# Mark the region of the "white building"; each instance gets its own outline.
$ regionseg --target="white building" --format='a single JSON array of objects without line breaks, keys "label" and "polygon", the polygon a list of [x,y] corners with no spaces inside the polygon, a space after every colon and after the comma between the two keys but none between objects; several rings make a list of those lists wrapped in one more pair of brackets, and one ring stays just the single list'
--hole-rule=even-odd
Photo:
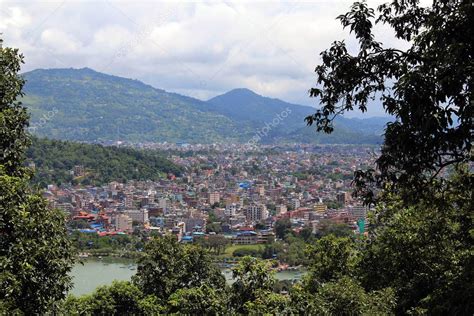
[{"label": "white building", "polygon": [[148,221],[148,210],[146,209],[142,209],[138,210],[127,210],[123,213],[131,217],[132,221],[142,223],[147,223]]},{"label": "white building", "polygon": [[293,198],[290,202],[290,204],[293,210],[295,210],[299,208],[301,204],[299,199],[294,198],[294,200]]},{"label": "white building", "polygon": [[281,204],[276,206],[276,215],[283,215],[287,213],[287,206],[283,204]]},{"label": "white building", "polygon": [[362,205],[355,205],[351,207],[350,206],[349,212],[350,210],[350,213],[355,220],[364,219],[366,219],[367,213],[367,207]]},{"label": "white building", "polygon": [[159,208],[166,209],[168,208],[169,204],[169,200],[166,198],[161,198],[159,199],[158,200],[158,204]]},{"label": "white building", "polygon": [[238,210],[238,205],[236,203],[233,203],[226,205],[225,211],[225,215],[231,217],[231,216],[235,216]]},{"label": "white building", "polygon": [[131,217],[127,215],[123,214],[118,214],[113,218],[114,222],[116,231],[131,232],[133,231],[133,227],[132,225],[133,221]]},{"label": "white building", "polygon": [[209,192],[208,200],[210,205],[214,205],[215,203],[219,203],[220,201],[220,196],[219,192],[211,192],[210,194]]}]

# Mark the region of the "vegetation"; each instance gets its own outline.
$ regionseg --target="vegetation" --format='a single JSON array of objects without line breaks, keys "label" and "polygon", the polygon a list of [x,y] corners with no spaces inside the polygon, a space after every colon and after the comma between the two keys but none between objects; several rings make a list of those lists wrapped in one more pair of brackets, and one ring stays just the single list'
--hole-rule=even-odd
[{"label": "vegetation", "polygon": [[[337,115],[357,108],[365,112],[370,98],[379,98],[386,112],[395,117],[396,121],[387,125],[381,153],[376,162],[376,169],[356,171],[355,182],[359,194],[368,203],[376,203],[377,207],[371,220],[373,226],[365,243],[352,246],[348,240],[327,240],[329,244],[316,246],[318,263],[312,266],[312,280],[307,283],[312,291],[320,291],[322,281],[342,282],[359,287],[371,298],[373,293],[392,293],[395,300],[394,311],[398,314],[470,314],[474,311],[473,282],[472,186],[474,174],[463,165],[472,161],[472,140],[474,104],[472,98],[473,43],[465,34],[473,34],[474,8],[469,1],[434,1],[431,7],[420,7],[417,1],[395,1],[378,7],[378,15],[364,2],[356,2],[348,13],[339,17],[343,25],[356,35],[360,48],[358,54],[352,56],[343,41],[336,41],[329,50],[321,54],[323,63],[316,68],[318,87],[311,90],[311,95],[319,98],[322,106],[315,114],[306,118],[309,124],[315,124],[318,130],[330,133],[333,129],[332,122]],[[411,46],[406,50],[385,47],[375,40],[372,30],[374,20],[389,26],[394,30],[397,38],[409,42]]]},{"label": "vegetation", "polygon": [[289,107],[291,111],[277,128],[272,130],[261,142],[355,143],[380,143],[380,136],[385,120],[365,123],[343,118],[338,122],[339,130],[332,135],[315,135],[306,129],[303,118],[312,112],[312,108],[291,104],[278,100],[263,97],[251,92],[249,98],[246,91],[235,90],[206,102],[154,88],[139,81],[108,75],[84,67],[84,69],[39,69],[23,74],[27,82],[23,101],[32,115],[32,125],[30,129],[36,136],[57,139],[79,141],[114,140],[168,142],[211,143],[218,142],[247,142],[261,129]]},{"label": "vegetation", "polygon": [[[367,202],[373,202],[376,189],[384,189],[389,183],[391,193],[397,192],[406,200],[417,201],[417,192],[425,194],[419,187],[431,188],[431,182],[446,167],[469,162],[472,158],[472,139],[474,108],[472,97],[473,44],[469,37],[472,33],[473,7],[470,1],[435,1],[431,7],[421,7],[417,1],[405,1],[395,0],[378,8],[378,14],[364,2],[355,2],[349,12],[338,17],[344,27],[354,34],[359,44],[358,54],[352,55],[343,40],[334,42],[331,48],[321,53],[322,63],[316,67],[317,87],[311,89],[311,96],[320,98],[321,108],[314,114],[306,118],[309,125],[315,124],[318,131],[332,132],[334,119],[345,112],[358,109],[365,113],[370,99],[378,99],[385,111],[397,120],[386,126],[381,154],[376,162],[376,169],[356,172],[356,184]],[[376,40],[372,31],[374,22],[392,27],[396,38],[410,45],[408,49],[386,48]]]},{"label": "vegetation", "polygon": [[276,237],[279,239],[284,239],[286,235],[290,233],[291,232],[291,228],[292,226],[289,218],[285,217],[276,221],[274,226]]},{"label": "vegetation", "polygon": [[41,195],[29,187],[30,174],[28,169],[23,167],[26,149],[30,141],[26,130],[28,124],[28,116],[26,110],[17,99],[21,95],[24,82],[18,74],[24,57],[15,49],[2,47],[2,42],[0,38],[0,314],[42,314],[50,310],[64,297],[71,284],[69,275],[74,257],[70,241],[67,237],[64,215],[61,211],[49,208]]},{"label": "vegetation", "polygon": [[95,255],[115,255],[123,257],[132,258],[139,257],[140,255],[139,251],[143,250],[144,246],[144,242],[142,238],[134,235],[128,235],[100,236],[95,233],[84,233],[77,231],[73,231],[69,237],[73,244],[73,245],[78,252],[86,252]]},{"label": "vegetation", "polygon": [[137,273],[133,280],[136,285],[146,294],[155,295],[161,300],[166,300],[175,292],[179,289],[198,287],[206,284],[212,287],[221,288],[225,285],[225,280],[218,268],[213,265],[211,258],[201,247],[192,245],[179,245],[177,241],[174,237],[169,236],[161,238],[154,239],[147,243],[145,247],[145,253],[138,263]]},{"label": "vegetation", "polygon": [[[129,148],[109,147],[98,145],[35,138],[26,153],[29,160],[34,161],[36,168],[36,173],[33,180],[41,185],[66,183],[99,185],[109,183],[113,181],[124,182],[128,180],[156,180],[165,177],[168,172],[177,175],[181,174],[181,169],[165,158],[158,151],[146,150],[138,150]],[[84,166],[85,175],[75,175],[71,173],[76,165]]]},{"label": "vegetation", "polygon": [[200,110],[202,101],[157,89],[136,80],[127,79],[100,73],[88,68],[82,69],[40,69],[23,74],[27,82],[25,89],[26,94],[23,100],[32,114],[32,132],[41,137],[49,137],[55,139],[82,141],[113,140],[126,140],[138,142],[149,141],[161,142],[165,141],[210,142],[223,140],[223,134],[230,140],[235,140],[237,135],[234,131],[239,128],[232,120],[224,116]]},{"label": "vegetation", "polygon": [[208,238],[199,238],[196,243],[200,245],[204,248],[209,250],[211,254],[218,255],[225,253],[226,248],[230,244],[230,240],[222,235],[210,235],[206,237]]},{"label": "vegetation", "polygon": [[130,282],[124,281],[115,281],[109,286],[103,286],[96,289],[92,294],[79,297],[69,296],[62,305],[57,308],[57,314],[66,315],[101,315],[105,314],[110,315],[154,315],[161,314],[164,310],[155,296],[145,296],[139,288]]},{"label": "vegetation", "polygon": [[[15,100],[24,82],[17,76],[21,59],[16,50],[2,48],[1,103],[0,212],[0,267],[0,312],[34,314],[52,311],[65,314],[95,315],[100,314],[233,314],[398,315],[473,315],[474,309],[473,197],[474,176],[467,163],[472,162],[471,143],[473,109],[472,94],[472,37],[474,8],[469,1],[434,1],[431,7],[421,8],[416,1],[393,0],[391,4],[379,6],[378,15],[363,2],[356,2],[348,13],[338,18],[354,33],[360,44],[360,52],[354,56],[349,54],[344,42],[335,42],[329,50],[322,53],[323,64],[316,68],[320,87],[312,90],[312,95],[319,97],[323,107],[307,120],[320,130],[331,133],[334,116],[355,107],[365,111],[369,97],[380,97],[384,108],[398,120],[387,126],[383,148],[375,169],[356,173],[356,184],[368,203],[375,203],[368,237],[350,238],[341,229],[327,230],[318,241],[305,233],[295,237],[283,220],[278,225],[278,235],[300,250],[303,239],[310,244],[305,253],[309,270],[303,281],[293,286],[287,294],[278,292],[270,262],[246,256],[233,268],[234,284],[228,286],[206,250],[198,245],[182,245],[171,237],[153,238],[147,243],[132,282],[119,282],[98,289],[92,294],[81,298],[71,297],[62,302],[70,281],[67,275],[71,262],[71,246],[65,235],[64,221],[60,212],[47,208],[44,201],[28,187],[28,169],[22,167],[28,139],[25,132],[27,121],[26,110]],[[374,39],[371,31],[374,19],[393,28],[398,38],[411,42],[408,50],[386,49]],[[263,250],[267,258],[278,246]],[[450,165],[450,174],[440,175]]]}]

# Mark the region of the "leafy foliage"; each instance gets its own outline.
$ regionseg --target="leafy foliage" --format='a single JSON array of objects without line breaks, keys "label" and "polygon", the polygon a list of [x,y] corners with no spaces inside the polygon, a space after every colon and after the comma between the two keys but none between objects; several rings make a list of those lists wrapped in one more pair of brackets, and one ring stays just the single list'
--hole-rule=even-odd
[{"label": "leafy foliage", "polygon": [[[434,1],[430,7],[421,7],[417,1],[393,1],[378,7],[378,15],[364,2],[355,2],[349,12],[339,17],[343,26],[349,28],[359,42],[359,52],[353,56],[342,41],[334,42],[330,49],[322,53],[322,63],[316,69],[318,87],[311,90],[311,96],[319,98],[322,106],[315,114],[306,118],[309,125],[315,124],[317,130],[329,133],[333,130],[332,122],[338,115],[357,108],[365,112],[370,99],[378,98],[387,113],[395,117],[396,121],[387,125],[383,146],[375,168],[356,172],[354,184],[367,203],[377,202],[378,208],[373,215],[368,241],[351,250],[342,238],[323,248],[321,243],[315,247],[317,260],[313,263],[307,285],[311,291],[324,295],[321,291],[332,288],[327,284],[345,283],[345,287],[361,287],[371,295],[375,291],[385,297],[391,292],[396,296],[395,313],[400,314],[472,314],[473,309],[472,194],[473,178],[472,171],[462,166],[472,160],[472,142],[474,105],[472,95],[474,7],[470,1]],[[408,42],[409,48],[405,50],[383,47],[381,43],[375,41],[372,31],[374,22],[389,25],[395,32],[397,38]],[[348,297],[349,301],[364,302],[364,294],[357,299]],[[303,290],[296,293],[299,298],[307,297]],[[347,301],[336,309],[343,312]],[[456,170],[455,176],[446,175]],[[331,280],[321,284],[320,279]]]},{"label": "leafy foliage", "polygon": [[205,238],[200,238],[197,240],[197,244],[201,245],[204,249],[209,249],[211,253],[213,253],[217,255],[219,255],[225,252],[226,247],[230,244],[230,240],[222,235],[210,235]]},{"label": "leafy foliage", "polygon": [[[388,183],[392,183],[391,191],[397,190],[405,199],[416,198],[417,189],[438,175],[441,170],[447,166],[472,160],[471,149],[473,128],[474,104],[472,98],[474,64],[473,60],[474,8],[470,1],[435,1],[431,7],[421,7],[417,1],[403,1],[395,0],[378,8],[378,14],[364,2],[355,2],[348,13],[338,17],[345,29],[349,28],[359,42],[359,53],[352,55],[343,41],[334,42],[331,48],[321,53],[322,63],[316,67],[318,87],[311,89],[311,96],[318,97],[322,106],[315,114],[306,118],[309,125],[315,124],[318,131],[332,132],[334,117],[357,108],[363,112],[367,110],[368,100],[378,98],[387,113],[396,118],[396,121],[387,125],[380,157],[376,161],[377,169],[356,172],[356,183],[368,202],[373,201],[374,189],[381,188]],[[408,43],[410,47],[405,50],[386,48],[375,40],[372,30],[374,23],[385,24],[393,29],[397,38]]]},{"label": "leafy foliage", "polygon": [[96,289],[93,293],[79,297],[69,296],[61,306],[57,310],[59,314],[70,315],[156,315],[161,313],[164,309],[159,303],[155,296],[146,296],[135,286],[129,282],[125,281],[115,281],[109,286],[103,286]]},{"label": "leafy foliage", "polygon": [[361,285],[353,279],[348,277],[342,277],[342,278],[332,282],[327,283],[318,289],[318,293],[315,297],[315,304],[322,314],[353,315],[391,315],[395,306],[395,297],[392,289],[386,289],[379,291],[367,293]]},{"label": "leafy foliage", "polygon": [[73,262],[73,256],[71,244],[67,237],[64,214],[59,210],[50,209],[39,193],[31,189],[29,185],[30,175],[27,169],[23,167],[25,153],[29,140],[26,130],[28,119],[25,108],[16,99],[21,93],[24,82],[18,74],[23,58],[16,49],[4,48],[0,38],[0,231],[0,312],[11,314],[41,314],[53,307],[57,301],[63,298],[70,285],[69,271]]},{"label": "leafy foliage", "polygon": [[[104,184],[112,181],[143,180],[157,180],[164,177],[166,173],[181,174],[181,169],[170,161],[165,158],[157,151],[115,147],[105,147],[105,146],[35,138],[32,145],[27,151],[27,158],[34,162],[37,170],[34,181],[43,185],[54,183],[58,184],[63,183]],[[81,177],[72,175],[71,172],[76,165],[83,165],[87,174]]]},{"label": "leafy foliage", "polygon": [[339,279],[343,276],[353,276],[355,267],[360,259],[360,255],[354,241],[346,237],[337,237],[333,235],[329,235],[318,240],[315,244],[308,247],[309,257],[312,259],[309,267],[309,277],[305,279],[308,291],[315,292],[321,284]]},{"label": "leafy foliage", "polygon": [[379,289],[385,287],[391,287],[396,290],[398,298],[398,310],[403,311],[412,309],[423,310],[432,314],[469,314],[474,310],[473,283],[474,278],[473,225],[473,209],[472,188],[474,184],[473,174],[468,175],[462,170],[460,175],[453,177],[449,190],[434,195],[428,199],[424,199],[413,205],[406,207],[399,198],[392,197],[392,201],[386,203],[384,209],[380,208],[378,213],[383,223],[373,232],[374,236],[363,253],[360,270],[363,276],[364,284],[370,289]]},{"label": "leafy foliage", "polygon": [[209,255],[201,247],[193,245],[180,245],[174,237],[168,236],[161,238],[156,238],[148,242],[145,247],[145,254],[139,259],[137,273],[133,279],[134,283],[146,294],[154,295],[163,300],[167,300],[171,295],[179,289],[198,287],[204,285],[208,285],[217,289],[225,287],[225,279],[217,267],[213,264]]},{"label": "leafy foliage", "polygon": [[180,289],[172,294],[168,302],[169,306],[169,311],[173,313],[191,315],[224,315],[227,311],[227,300],[226,293],[219,290],[208,285],[203,285],[199,287]]},{"label": "leafy foliage", "polygon": [[232,294],[231,303],[237,312],[246,312],[245,303],[255,301],[258,296],[260,296],[262,291],[271,291],[276,281],[273,273],[270,269],[269,262],[260,260],[248,256],[242,258],[237,265],[232,269],[233,277],[235,281],[232,285]]},{"label": "leafy foliage", "polygon": [[285,236],[291,232],[291,223],[289,218],[284,217],[284,218],[277,220],[274,225],[275,227],[275,233],[277,238],[281,239],[285,238]]}]

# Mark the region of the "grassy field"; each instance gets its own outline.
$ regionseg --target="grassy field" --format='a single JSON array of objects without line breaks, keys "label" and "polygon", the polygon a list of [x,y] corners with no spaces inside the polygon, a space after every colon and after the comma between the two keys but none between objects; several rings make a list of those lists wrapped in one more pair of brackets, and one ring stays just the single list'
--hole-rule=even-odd
[{"label": "grassy field", "polygon": [[259,245],[255,244],[256,245],[232,245],[227,247],[224,253],[218,256],[218,257],[225,258],[229,258],[233,257],[233,253],[234,251],[239,249],[252,250],[258,250],[263,251],[263,245]]}]

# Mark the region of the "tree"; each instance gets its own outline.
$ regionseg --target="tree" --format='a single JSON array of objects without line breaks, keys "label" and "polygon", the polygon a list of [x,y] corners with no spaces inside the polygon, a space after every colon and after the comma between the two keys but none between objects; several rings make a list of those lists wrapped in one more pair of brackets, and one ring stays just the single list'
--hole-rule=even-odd
[{"label": "tree", "polygon": [[[448,0],[434,1],[431,7],[421,7],[416,0],[395,0],[380,6],[377,13],[363,1],[354,3],[349,12],[338,17],[344,28],[349,28],[359,42],[358,54],[351,54],[344,41],[335,41],[329,49],[321,53],[322,63],[316,67],[317,87],[311,89],[310,96],[319,98],[322,107],[313,115],[306,118],[308,125],[315,124],[318,131],[332,132],[334,117],[358,108],[364,113],[371,99],[378,99],[386,113],[394,117],[395,121],[387,125],[384,135],[384,143],[374,169],[356,172],[355,182],[359,193],[365,196],[367,202],[374,201],[374,191],[391,183],[391,192],[398,192],[405,201],[414,201],[420,194],[431,193],[418,189],[436,178],[445,167],[471,161],[474,107],[473,98],[473,60],[474,8],[471,2],[466,0],[452,1]],[[372,31],[374,23],[385,24],[392,28],[397,39],[406,42],[408,49],[386,48],[376,41]]]},{"label": "tree", "polygon": [[299,236],[306,242],[310,240],[312,238],[313,234],[313,230],[311,226],[307,225],[300,231]]},{"label": "tree", "polygon": [[306,245],[307,245],[303,239],[291,235],[287,235],[286,243],[283,247],[283,251],[280,251],[277,255],[279,260],[290,265],[307,265],[307,256],[305,252]]},{"label": "tree", "polygon": [[163,300],[167,300],[171,294],[175,292],[179,289],[197,287],[204,285],[208,285],[217,289],[222,289],[225,285],[225,279],[218,268],[214,265],[211,258],[206,251],[199,246],[179,244],[174,236],[166,236],[159,238],[154,238],[145,245],[144,255],[138,260],[137,274],[133,277],[133,281],[145,294],[154,295]]},{"label": "tree", "polygon": [[30,142],[26,129],[28,125],[28,116],[26,110],[17,99],[21,94],[24,81],[18,73],[24,57],[19,54],[17,49],[4,48],[0,38],[0,170],[0,308],[11,313],[41,314],[53,308],[59,300],[63,298],[70,287],[71,279],[68,275],[74,260],[71,244],[67,237],[64,215],[62,211],[49,208],[47,203],[36,190],[32,189],[29,183],[31,172],[24,165],[25,151]]},{"label": "tree", "polygon": [[362,255],[360,267],[362,283],[370,290],[378,290],[385,287],[390,287],[396,290],[399,311],[416,310],[431,314],[455,314],[460,315],[471,314],[474,309],[474,255],[471,248],[474,243],[472,210],[474,209],[472,194],[474,177],[472,176],[458,175],[453,177],[449,190],[434,195],[429,199],[420,200],[417,204],[405,207],[399,197],[392,197],[392,203],[386,203],[384,208],[378,212],[384,225],[378,225],[373,233],[376,237],[372,238]]},{"label": "tree", "polygon": [[172,313],[190,315],[224,315],[227,311],[227,297],[225,292],[211,287],[207,285],[202,285],[204,286],[184,289],[180,289],[171,295],[168,302],[169,306],[169,312]]},{"label": "tree", "polygon": [[315,304],[319,310],[317,314],[334,315],[392,315],[395,305],[395,296],[392,289],[385,289],[368,293],[365,290],[358,282],[351,278],[347,277],[342,278],[332,282],[328,282],[318,289],[318,291],[314,298]]},{"label": "tree", "polygon": [[140,310],[139,302],[143,296],[143,293],[137,287],[126,281],[115,281],[109,286],[102,286],[96,289],[90,296],[86,308],[93,314],[106,314],[113,315],[138,314]]},{"label": "tree", "polygon": [[56,311],[56,314],[63,315],[156,315],[162,313],[166,309],[160,303],[156,297],[152,296],[145,296],[142,291],[128,281],[114,281],[111,285],[98,287],[94,292],[89,295],[85,295],[78,297],[70,295]]},{"label": "tree", "polygon": [[[329,133],[333,130],[332,121],[339,115],[357,108],[365,112],[370,99],[379,99],[386,113],[396,119],[385,128],[383,147],[374,168],[356,171],[354,181],[356,193],[364,197],[366,203],[376,202],[377,208],[370,220],[371,227],[367,241],[361,244],[358,263],[346,272],[336,266],[334,272],[341,271],[333,283],[348,275],[360,281],[367,291],[392,288],[397,296],[396,313],[401,314],[472,314],[474,310],[472,294],[473,275],[472,234],[472,198],[473,176],[471,167],[453,178],[448,175],[472,162],[473,108],[473,60],[474,8],[471,1],[433,1],[431,7],[423,7],[415,0],[394,0],[378,8],[377,14],[363,2],[355,2],[349,12],[339,17],[343,26],[349,28],[359,42],[358,54],[351,54],[343,41],[335,41],[330,49],[322,53],[322,64],[316,67],[318,86],[311,90],[311,96],[319,98],[322,106],[315,114],[306,118],[308,125],[315,124],[318,131]],[[407,49],[385,48],[375,40],[372,30],[374,22],[390,26],[399,40],[406,41]],[[316,265],[312,270],[321,271],[333,278],[332,270]]]},{"label": "tree", "polygon": [[209,235],[207,238],[207,244],[206,242],[207,248],[208,246],[210,250],[214,251],[214,253],[218,255],[224,252],[226,247],[230,244],[230,240],[225,237],[226,236],[220,235]]},{"label": "tree", "polygon": [[354,234],[350,227],[346,224],[335,223],[328,220],[323,220],[320,222],[320,226],[316,233],[316,237],[323,237],[331,234],[337,237],[350,237],[354,235]]},{"label": "tree", "polygon": [[244,305],[245,313],[249,315],[278,315],[291,314],[290,303],[290,299],[285,295],[280,294],[269,291],[264,291],[260,290],[256,292],[256,296],[254,300],[246,302]]},{"label": "tree", "polygon": [[209,222],[206,226],[206,231],[209,232],[221,233],[222,231],[222,226],[220,222]]},{"label": "tree", "polygon": [[291,223],[289,218],[284,218],[277,220],[275,223],[275,231],[276,237],[280,239],[284,239],[287,233],[291,231]]},{"label": "tree", "polygon": [[237,265],[232,269],[233,277],[235,281],[232,285],[232,292],[231,303],[232,305],[238,313],[246,313],[245,304],[248,302],[254,302],[261,293],[263,291],[271,291],[275,283],[274,273],[270,268],[269,262],[253,258],[253,257],[246,256],[242,258]]},{"label": "tree", "polygon": [[308,291],[315,293],[321,284],[339,279],[344,276],[354,276],[355,270],[360,258],[360,251],[358,250],[354,241],[346,237],[336,237],[333,235],[329,235],[320,239],[313,245],[308,246],[308,256],[310,258],[309,272],[305,279],[305,284]]}]

